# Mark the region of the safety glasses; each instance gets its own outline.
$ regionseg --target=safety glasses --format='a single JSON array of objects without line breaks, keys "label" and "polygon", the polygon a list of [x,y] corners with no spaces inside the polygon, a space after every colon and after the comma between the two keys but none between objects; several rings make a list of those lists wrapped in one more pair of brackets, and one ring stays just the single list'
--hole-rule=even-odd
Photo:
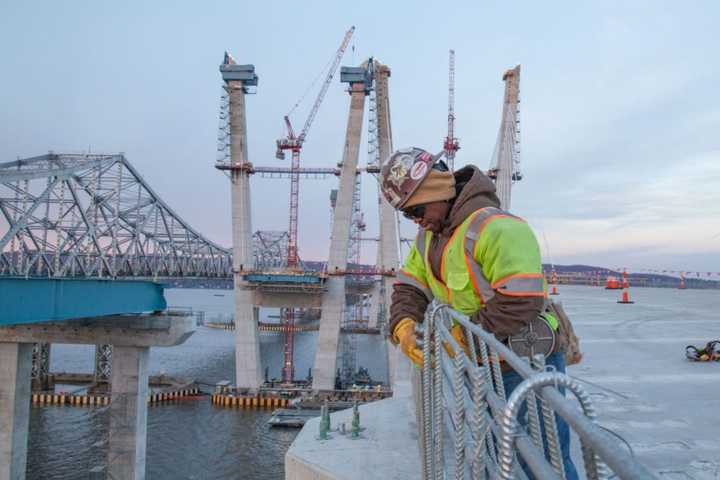
[{"label": "safety glasses", "polygon": [[426,205],[422,204],[416,205],[402,210],[402,213],[405,218],[412,220],[421,218],[425,215]]}]

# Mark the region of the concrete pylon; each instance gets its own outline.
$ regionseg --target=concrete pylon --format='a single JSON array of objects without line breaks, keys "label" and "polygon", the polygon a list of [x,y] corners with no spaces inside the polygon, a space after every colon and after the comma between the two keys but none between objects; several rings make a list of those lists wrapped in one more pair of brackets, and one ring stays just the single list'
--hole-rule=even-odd
[{"label": "concrete pylon", "polygon": [[230,55],[226,53],[225,60],[220,68],[229,98],[229,121],[231,141],[230,156],[231,200],[232,204],[233,262],[235,301],[235,313],[234,317],[236,345],[236,385],[241,388],[258,389],[263,381],[259,347],[258,328],[255,319],[253,303],[253,291],[243,279],[243,271],[253,268],[251,216],[250,174],[252,166],[248,160],[245,97],[247,86],[258,84],[253,65],[237,65]]},{"label": "concrete pylon", "polygon": [[365,81],[351,83],[350,92],[351,98],[340,178],[340,185],[333,214],[333,221],[328,268],[329,277],[326,281],[327,291],[323,294],[317,347],[313,371],[313,390],[329,390],[334,389],[340,329],[346,305],[345,276],[332,274],[347,268],[347,252],[352,218],[353,198],[357,169],[365,101],[367,91]]},{"label": "concrete pylon", "polygon": [[[399,267],[397,212],[379,192],[379,240],[377,258],[377,268],[383,271],[397,271]],[[391,74],[389,67],[376,63],[375,85],[377,98],[378,144],[380,161],[385,162],[392,152],[392,134],[390,113],[388,80]],[[394,277],[383,275],[380,280],[374,300],[377,304],[377,318],[381,328],[386,328],[389,314]],[[387,354],[390,385],[394,381],[395,363],[391,360],[396,357]],[[389,344],[385,341],[384,346],[388,348]]]},{"label": "concrete pylon", "polygon": [[111,376],[110,431],[109,429],[107,473],[109,478],[144,479],[145,475],[147,436],[148,378],[149,347],[115,346],[113,350]]},{"label": "concrete pylon", "polygon": [[505,84],[505,89],[501,122],[492,162],[494,166],[496,192],[501,204],[502,209],[507,210],[511,209],[511,196],[513,182],[521,178],[517,170],[519,162],[519,133],[518,108],[519,98],[520,64],[513,69],[506,71],[502,77]]},{"label": "concrete pylon", "polygon": [[0,342],[0,479],[25,479],[26,472],[31,378],[30,379],[33,345],[29,343],[8,343]]}]

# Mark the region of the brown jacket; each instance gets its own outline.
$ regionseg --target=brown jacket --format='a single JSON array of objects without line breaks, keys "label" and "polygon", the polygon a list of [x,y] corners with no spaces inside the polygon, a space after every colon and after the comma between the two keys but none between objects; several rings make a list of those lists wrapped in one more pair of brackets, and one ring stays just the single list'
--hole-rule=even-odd
[{"label": "brown jacket", "polygon": [[[448,215],[447,225],[440,234],[434,234],[428,248],[428,256],[434,276],[440,279],[440,265],[443,251],[453,232],[470,214],[479,209],[487,207],[500,207],[500,202],[495,193],[495,186],[487,176],[474,166],[467,166],[455,172],[457,197],[452,201],[451,209]],[[496,293],[481,310],[475,314],[473,320],[486,330],[495,334],[498,339],[503,340],[509,336],[517,333],[531,320],[541,312],[545,300],[541,297],[526,297],[508,296],[496,291]],[[422,292],[411,285],[398,283],[393,286],[392,303],[390,309],[390,330],[391,334],[398,322],[403,318],[409,317],[417,322],[422,322],[428,305],[428,300]]]}]

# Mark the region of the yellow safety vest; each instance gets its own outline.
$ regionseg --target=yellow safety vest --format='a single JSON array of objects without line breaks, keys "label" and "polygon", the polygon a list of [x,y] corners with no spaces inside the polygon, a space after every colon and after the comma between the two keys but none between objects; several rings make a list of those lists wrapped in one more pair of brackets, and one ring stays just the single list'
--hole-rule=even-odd
[{"label": "yellow safety vest", "polygon": [[427,246],[431,243],[433,233],[421,229],[406,261],[398,274],[396,282],[412,285],[424,293],[430,302],[434,298],[467,315],[472,315],[485,305],[497,292],[511,296],[546,296],[546,287],[541,264],[541,258],[538,243],[531,229],[524,220],[494,207],[486,207],[473,212],[453,233],[442,254],[440,278],[436,278],[430,265]]}]

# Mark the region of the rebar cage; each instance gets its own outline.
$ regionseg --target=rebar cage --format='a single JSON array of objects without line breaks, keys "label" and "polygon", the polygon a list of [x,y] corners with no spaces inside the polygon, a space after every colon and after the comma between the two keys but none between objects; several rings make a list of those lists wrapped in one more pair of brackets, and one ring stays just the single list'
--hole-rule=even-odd
[{"label": "rebar cage", "polygon": [[[580,438],[583,464],[586,478],[599,480],[614,477],[625,479],[651,479],[655,477],[616,442],[614,437],[595,422],[596,414],[589,396],[576,380],[565,374],[547,368],[542,354],[533,359],[520,357],[466,316],[446,305],[433,303],[427,312],[424,323],[417,328],[422,331],[423,362],[418,400],[419,436],[424,480],[512,479],[517,478],[566,479],[556,420],[558,414]],[[507,398],[503,375],[512,370],[524,379]],[[466,345],[461,346],[451,332],[453,325],[460,325]],[[574,402],[565,397],[565,389],[578,400]]]}]

